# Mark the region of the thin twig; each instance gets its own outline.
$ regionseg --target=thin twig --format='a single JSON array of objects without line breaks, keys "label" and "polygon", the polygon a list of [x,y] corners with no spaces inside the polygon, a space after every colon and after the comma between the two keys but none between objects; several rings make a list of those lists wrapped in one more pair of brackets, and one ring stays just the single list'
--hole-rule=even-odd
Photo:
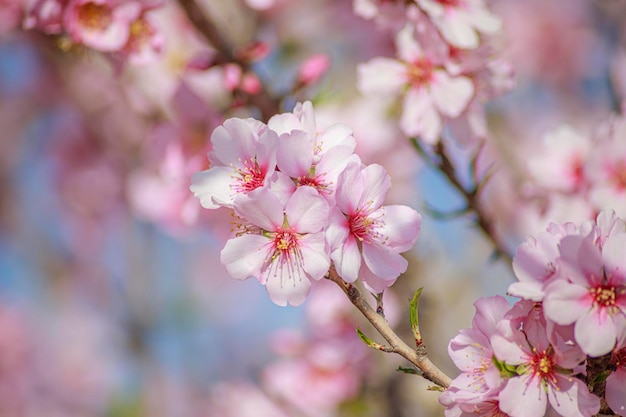
[{"label": "thin twig", "polygon": [[337,284],[344,292],[352,303],[374,327],[389,344],[391,351],[400,355],[406,359],[419,369],[423,373],[423,377],[443,388],[447,388],[452,379],[431,362],[427,355],[425,346],[423,345],[418,349],[412,348],[408,345],[395,333],[386,320],[373,309],[354,285],[345,282],[337,273],[333,265],[329,272],[329,279]]},{"label": "thin twig", "polygon": [[[235,49],[220,32],[212,21],[208,18],[206,13],[198,4],[195,0],[178,0],[178,3],[186,14],[189,20],[200,34],[215,48],[221,56],[221,61],[235,63],[241,67],[243,72],[253,71],[249,62],[235,55]],[[281,99],[273,97],[260,79],[261,89],[257,94],[250,94],[242,93],[247,103],[258,108],[262,115],[263,121],[267,122],[273,115],[280,113],[281,109]]]}]

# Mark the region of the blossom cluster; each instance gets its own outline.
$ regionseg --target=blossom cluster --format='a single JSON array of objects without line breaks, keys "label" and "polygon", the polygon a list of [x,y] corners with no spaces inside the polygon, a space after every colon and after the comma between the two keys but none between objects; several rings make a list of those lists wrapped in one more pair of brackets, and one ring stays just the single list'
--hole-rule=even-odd
[{"label": "blossom cluster", "polygon": [[163,41],[147,13],[163,4],[160,0],[132,0],[128,1],[112,0],[35,0],[28,5],[23,22],[24,29],[36,29],[48,34],[66,34],[72,43],[89,47],[101,52],[114,53],[121,57],[136,61],[140,61],[159,51],[162,45]]},{"label": "blossom cluster", "polygon": [[577,226],[572,223],[550,225],[545,233],[530,238],[519,247],[512,265],[519,281],[509,286],[509,294],[523,298],[511,307],[503,297],[484,298],[475,303],[477,312],[471,329],[465,329],[448,344],[450,355],[461,372],[441,398],[441,402],[447,407],[446,416],[483,415],[489,410],[514,417],[543,416],[549,407],[561,416],[591,416],[599,412],[601,403],[597,394],[604,392],[604,399],[614,414],[626,416],[626,259],[623,255],[626,244],[626,224],[612,211],[603,211],[595,219]]},{"label": "blossom cluster", "polygon": [[447,124],[455,139],[464,142],[487,137],[486,123],[482,103],[513,87],[512,71],[509,65],[497,57],[489,38],[499,33],[502,25],[500,19],[490,11],[482,0],[464,1],[440,1],[426,0],[406,1],[354,0],[354,12],[367,19],[374,19],[394,34],[397,58],[376,57],[359,66],[359,89],[364,93],[390,96],[402,99],[402,113],[398,124],[406,135],[417,136],[430,145],[438,142]]},{"label": "blossom cluster", "polygon": [[210,169],[193,175],[191,189],[204,208],[213,209],[225,207],[233,210],[233,237],[227,241],[221,253],[221,261],[234,279],[255,277],[266,287],[272,300],[279,305],[298,305],[304,301],[313,281],[319,280],[327,274],[332,263],[338,274],[349,283],[360,278],[370,290],[379,293],[392,284],[407,267],[407,260],[399,254],[412,248],[420,230],[421,216],[413,209],[400,205],[382,205],[391,184],[390,177],[379,164],[363,165],[355,151],[356,142],[351,130],[346,125],[336,124],[318,132],[312,103],[297,104],[293,112],[275,115],[265,124],[254,119],[231,118],[215,129],[211,136],[212,150],[209,154]]}]

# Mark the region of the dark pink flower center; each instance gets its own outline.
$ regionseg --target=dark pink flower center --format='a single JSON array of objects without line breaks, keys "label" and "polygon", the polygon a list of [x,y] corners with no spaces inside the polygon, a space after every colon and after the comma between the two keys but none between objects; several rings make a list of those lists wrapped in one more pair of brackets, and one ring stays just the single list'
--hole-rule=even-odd
[{"label": "dark pink flower center", "polygon": [[556,365],[556,361],[552,352],[551,349],[545,350],[540,352],[533,349],[533,355],[530,362],[530,367],[533,374],[537,377],[548,381],[555,382],[554,369]]},{"label": "dark pink flower center", "polygon": [[96,30],[101,31],[107,28],[112,21],[112,11],[108,6],[89,2],[77,7],[76,14],[77,12],[77,18],[81,26],[91,30]]},{"label": "dark pink flower center", "polygon": [[602,286],[593,287],[589,289],[591,296],[592,296],[594,305],[603,308],[608,308],[611,310],[616,309],[615,303],[617,298],[616,289],[614,286],[604,285],[600,285]]},{"label": "dark pink flower center", "polygon": [[429,59],[425,58],[421,58],[411,63],[408,67],[408,76],[409,84],[415,87],[419,87],[427,84],[431,81],[433,72],[433,64]]},{"label": "dark pink flower center", "polygon": [[299,247],[299,240],[298,235],[293,229],[289,228],[278,228],[274,235],[272,244],[273,250],[272,260],[276,259],[279,256],[283,257],[292,255]]},{"label": "dark pink flower center", "polygon": [[249,158],[251,159],[241,161],[243,167],[236,168],[236,185],[232,186],[237,193],[244,193],[252,191],[264,185],[265,176],[263,170],[258,165],[254,158]]}]

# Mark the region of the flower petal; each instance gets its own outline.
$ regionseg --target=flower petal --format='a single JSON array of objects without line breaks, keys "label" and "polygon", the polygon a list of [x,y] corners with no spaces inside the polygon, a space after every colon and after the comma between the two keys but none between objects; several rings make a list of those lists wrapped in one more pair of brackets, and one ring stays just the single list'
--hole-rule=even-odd
[{"label": "flower petal", "polygon": [[232,278],[242,280],[258,275],[263,267],[265,259],[268,255],[268,246],[270,242],[267,238],[259,235],[245,234],[244,235],[228,240],[225,245],[220,254],[220,260]]}]

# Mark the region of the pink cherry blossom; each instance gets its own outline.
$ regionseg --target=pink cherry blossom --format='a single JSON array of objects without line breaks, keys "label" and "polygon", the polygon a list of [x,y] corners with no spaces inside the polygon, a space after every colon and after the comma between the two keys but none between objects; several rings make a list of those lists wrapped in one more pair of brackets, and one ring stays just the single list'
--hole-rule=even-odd
[{"label": "pink cherry blossom", "polygon": [[142,5],[137,1],[95,0],[69,0],[64,13],[63,26],[74,41],[104,52],[120,51],[127,43],[131,32],[131,23],[141,15]]},{"label": "pink cherry blossom", "polygon": [[445,69],[444,62],[434,54],[432,56],[425,52],[414,36],[414,28],[408,24],[397,34],[396,43],[399,59],[377,57],[359,66],[359,89],[364,93],[380,93],[390,95],[403,94],[403,107],[400,126],[407,135],[418,136],[428,143],[433,144],[437,142],[443,129],[443,118],[456,118],[466,109],[475,92],[474,84],[468,77],[452,75]]},{"label": "pink cherry blossom", "polygon": [[589,417],[599,412],[600,400],[595,395],[589,392],[584,382],[571,376],[571,371],[580,361],[577,347],[570,347],[570,353],[554,347],[550,342],[545,326],[534,315],[522,324],[522,328],[514,321],[503,320],[498,323],[496,332],[491,338],[491,344],[496,358],[507,365],[516,367],[515,374],[508,378],[498,396],[500,409],[512,417],[540,417],[545,415],[549,404],[557,414],[568,417],[581,416]]},{"label": "pink cherry blossom", "polygon": [[449,342],[448,351],[451,358],[462,373],[453,380],[445,395],[439,401],[449,410],[446,415],[453,415],[453,409],[470,414],[484,415],[472,411],[485,409],[498,410],[498,403],[497,396],[503,381],[492,359],[493,354],[490,342],[490,337],[495,331],[498,322],[503,319],[505,314],[510,308],[509,303],[501,296],[482,298],[475,302],[476,314],[472,322],[472,328],[463,329]]},{"label": "pink cherry blossom", "polygon": [[338,175],[350,161],[359,161],[358,156],[354,154],[356,143],[350,128],[341,124],[333,124],[321,132],[317,132],[317,125],[311,102],[306,102],[302,104],[298,103],[292,113],[285,113],[274,116],[268,122],[268,127],[279,135],[276,158],[277,167],[281,171],[278,176],[279,186],[288,192],[292,192],[294,187],[305,185],[314,187],[327,198],[330,204],[334,205],[333,195]]},{"label": "pink cherry blossom", "polygon": [[617,337],[626,331],[626,260],[623,255],[626,245],[626,232],[609,236],[601,250],[593,243],[594,235],[585,237],[575,236],[567,236],[560,242],[561,259],[561,278],[555,280],[545,288],[544,306],[546,317],[561,325],[575,324],[575,339],[585,353],[593,357],[601,356],[610,352],[615,346]]},{"label": "pink cherry blossom", "polygon": [[266,186],[276,166],[276,156],[277,138],[275,133],[262,123],[253,119],[232,118],[225,121],[223,125],[216,128],[211,135],[213,150],[209,155],[210,165],[209,169],[193,175],[190,189],[201,202],[203,207],[213,209],[222,206],[231,207],[236,196],[245,194],[260,187]]},{"label": "pink cherry blossom", "polygon": [[533,152],[527,164],[529,171],[534,183],[540,187],[550,190],[565,192],[572,192],[580,190],[585,181],[583,170],[584,163],[591,148],[591,140],[568,125],[563,125],[553,131],[549,132],[544,136],[540,152]]},{"label": "pink cherry blossom", "polygon": [[480,42],[479,34],[494,34],[499,31],[501,27],[501,20],[490,11],[488,9],[482,0],[415,0],[418,5],[426,12],[441,32],[442,36],[452,45],[459,48],[468,49],[474,49],[478,47]]},{"label": "pink cherry blossom", "polygon": [[567,223],[563,225],[558,225],[551,223],[546,232],[541,233],[536,237],[530,237],[518,247],[513,263],[513,269],[519,281],[509,285],[508,293],[512,295],[535,301],[542,301],[544,294],[544,287],[555,277],[558,266],[557,259],[560,255],[558,245],[562,238],[568,235],[573,235],[577,233],[577,227],[572,223]]},{"label": "pink cherry blossom", "polygon": [[26,29],[37,29],[49,34],[57,34],[63,32],[63,13],[68,2],[68,0],[35,0],[27,5],[23,26]]},{"label": "pink cherry blossom", "polygon": [[374,164],[363,168],[359,163],[351,162],[340,174],[337,181],[336,200],[337,206],[332,214],[327,233],[332,252],[332,259],[339,274],[348,282],[353,282],[360,276],[368,286],[376,292],[381,292],[393,283],[398,276],[407,269],[407,261],[399,253],[409,250],[417,238],[420,231],[421,215],[407,206],[394,205],[382,206],[384,199],[391,185],[389,176],[381,166]]},{"label": "pink cherry blossom", "polygon": [[221,253],[221,261],[234,279],[245,279],[256,276],[260,283],[266,286],[271,299],[278,305],[298,305],[303,302],[311,287],[311,280],[319,280],[327,273],[330,263],[328,250],[323,231],[328,221],[329,208],[327,202],[311,187],[299,187],[284,205],[268,188],[262,187],[243,195],[234,201],[234,212],[243,219],[235,237],[227,242]]}]

